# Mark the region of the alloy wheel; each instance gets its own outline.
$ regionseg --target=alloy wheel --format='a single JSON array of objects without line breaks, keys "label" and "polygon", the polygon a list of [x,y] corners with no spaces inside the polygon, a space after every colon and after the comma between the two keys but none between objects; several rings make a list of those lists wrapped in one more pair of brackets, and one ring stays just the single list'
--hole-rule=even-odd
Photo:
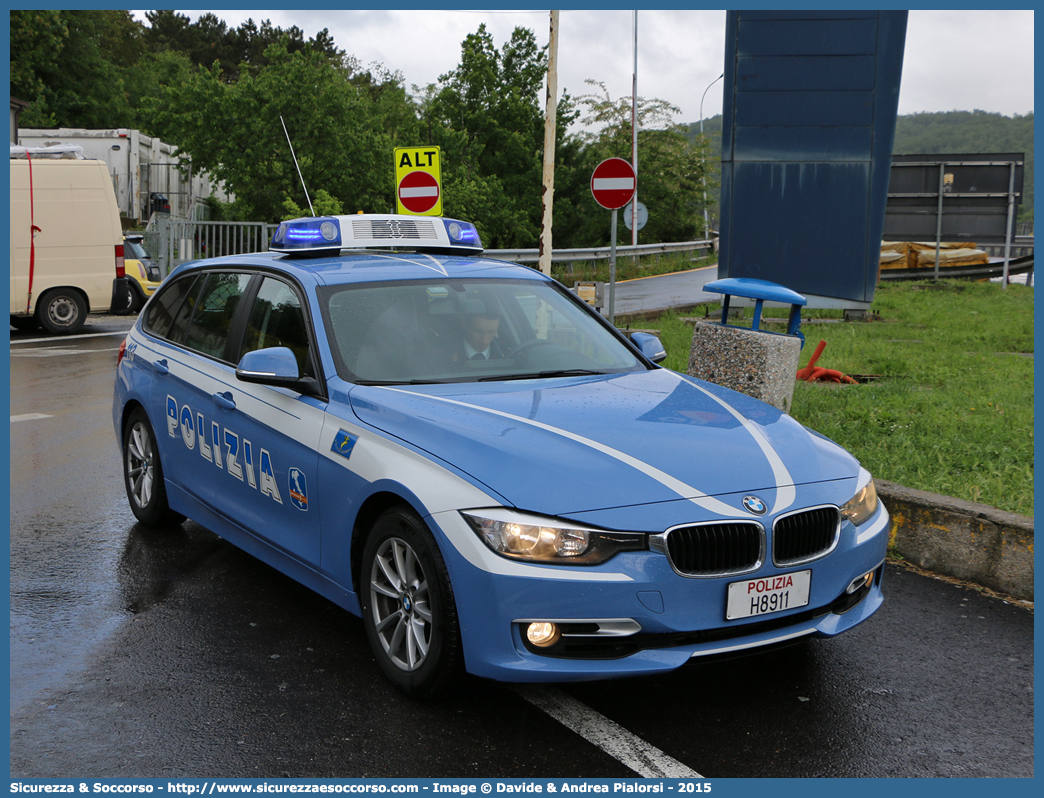
[{"label": "alloy wheel", "polygon": [[415,671],[423,665],[430,648],[433,620],[429,599],[428,581],[416,552],[404,541],[398,538],[389,538],[382,543],[373,560],[369,584],[371,608],[376,633],[386,655],[395,666],[405,671]]}]

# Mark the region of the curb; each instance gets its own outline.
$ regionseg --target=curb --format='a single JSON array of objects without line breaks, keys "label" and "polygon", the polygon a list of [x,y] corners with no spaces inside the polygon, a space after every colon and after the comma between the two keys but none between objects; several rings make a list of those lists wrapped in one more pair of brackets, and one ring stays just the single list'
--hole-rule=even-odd
[{"label": "curb", "polygon": [[890,540],[890,550],[925,570],[969,581],[1025,601],[1034,601],[1034,523],[1032,518],[1002,511],[987,505],[913,489],[882,480],[875,480],[878,493],[891,515],[892,529]]}]

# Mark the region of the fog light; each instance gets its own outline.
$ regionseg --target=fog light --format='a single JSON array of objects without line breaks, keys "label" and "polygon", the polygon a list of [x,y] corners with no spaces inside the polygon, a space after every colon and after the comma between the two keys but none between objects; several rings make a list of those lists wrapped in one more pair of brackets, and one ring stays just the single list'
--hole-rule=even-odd
[{"label": "fog light", "polygon": [[850,595],[865,587],[869,587],[870,584],[873,577],[873,570],[856,579],[849,585],[845,592]]},{"label": "fog light", "polygon": [[528,624],[526,631],[526,637],[531,644],[538,647],[549,647],[555,644],[561,637],[561,632],[556,624],[549,622],[537,622]]}]

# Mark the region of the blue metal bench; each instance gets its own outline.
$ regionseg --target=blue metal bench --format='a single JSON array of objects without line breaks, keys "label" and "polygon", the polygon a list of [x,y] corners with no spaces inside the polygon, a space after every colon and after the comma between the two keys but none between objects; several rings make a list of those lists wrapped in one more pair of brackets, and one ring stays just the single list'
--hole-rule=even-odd
[{"label": "blue metal bench", "polygon": [[755,308],[752,329],[759,331],[763,302],[770,301],[791,305],[786,335],[798,336],[804,344],[804,335],[800,332],[801,308],[808,302],[805,297],[788,288],[769,281],[751,278],[724,278],[705,284],[704,291],[723,294],[721,326],[738,326],[727,324],[731,296],[737,296],[755,300]]}]

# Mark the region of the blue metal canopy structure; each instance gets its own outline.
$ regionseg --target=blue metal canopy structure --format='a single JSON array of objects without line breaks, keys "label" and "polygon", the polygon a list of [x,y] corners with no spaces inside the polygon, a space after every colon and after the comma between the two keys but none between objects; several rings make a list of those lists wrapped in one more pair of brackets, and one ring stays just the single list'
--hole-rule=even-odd
[{"label": "blue metal canopy structure", "polygon": [[727,16],[722,155],[720,277],[756,278],[786,285],[808,298],[809,306],[860,307],[872,302],[877,278],[901,74],[907,18],[906,11],[732,11]]}]

